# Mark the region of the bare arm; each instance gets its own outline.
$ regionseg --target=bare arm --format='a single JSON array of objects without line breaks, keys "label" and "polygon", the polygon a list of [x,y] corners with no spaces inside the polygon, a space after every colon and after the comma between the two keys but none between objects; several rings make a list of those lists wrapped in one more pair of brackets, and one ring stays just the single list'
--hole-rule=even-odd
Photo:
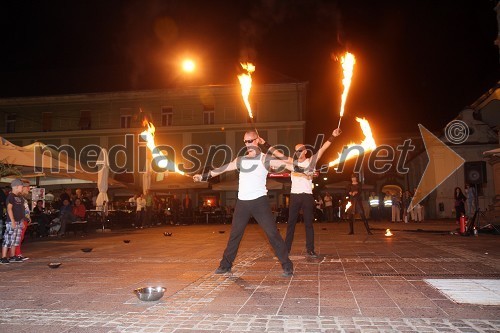
[{"label": "bare arm", "polygon": [[268,147],[268,151],[274,156],[281,160],[289,161],[291,164],[293,161],[294,160],[290,157],[288,157],[285,155],[280,151],[269,145],[263,138],[259,137],[259,146],[264,147]]},{"label": "bare arm", "polygon": [[334,137],[340,136],[341,130],[338,128],[333,131],[331,137],[326,140],[322,146],[318,151],[316,154],[316,161],[317,161],[321,158],[324,153],[330,146],[332,142]]},{"label": "bare arm", "polygon": [[16,222],[14,218],[13,209],[13,205],[10,203],[8,203],[7,206],[7,212],[12,224],[12,227],[13,229],[16,228]]},{"label": "bare arm", "polygon": [[196,182],[205,181],[212,177],[218,176],[219,175],[225,172],[235,170],[237,169],[237,158],[235,159],[229,163],[222,166],[218,168],[211,170],[205,174],[195,174],[192,179]]}]

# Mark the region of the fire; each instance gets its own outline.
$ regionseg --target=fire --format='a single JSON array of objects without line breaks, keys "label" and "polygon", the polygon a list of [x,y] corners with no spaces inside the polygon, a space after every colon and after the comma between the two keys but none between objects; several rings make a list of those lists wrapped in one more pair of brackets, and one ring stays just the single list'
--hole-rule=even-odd
[{"label": "fire", "polygon": [[[152,153],[153,160],[158,159],[158,166],[163,169],[166,169],[168,165],[168,160],[166,156],[157,148],[154,137],[155,131],[155,126],[150,122],[146,119],[144,119],[142,125],[148,128],[139,135],[146,141],[147,148],[148,147]],[[178,174],[184,175],[185,173],[177,168],[177,165],[175,165],[175,172],[180,173]]]},{"label": "fire", "polygon": [[386,231],[385,236],[388,237],[392,236],[393,235],[391,231],[389,230],[391,229],[386,229]]},{"label": "fire", "polygon": [[[349,148],[355,146],[359,146],[363,148],[364,152],[367,152],[375,149],[376,145],[369,123],[365,118],[356,117],[356,121],[360,123],[361,129],[365,137],[365,139],[359,144],[352,143],[347,145],[344,149]],[[359,156],[359,150],[355,149],[350,150],[345,160],[348,160],[355,157]],[[329,167],[333,167],[337,165],[341,162],[340,159],[341,155],[339,152],[339,156],[336,160],[329,162]]]},{"label": "fire", "polygon": [[344,77],[342,81],[344,88],[341,99],[340,117],[343,117],[345,105],[352,79],[354,65],[356,61],[354,55],[346,51],[346,54],[341,57],[341,63],[343,70]]},{"label": "fire", "polygon": [[352,205],[350,201],[348,201],[345,208],[345,212],[347,212],[347,211]]},{"label": "fire", "polygon": [[238,75],[238,77],[241,87],[243,100],[248,112],[250,118],[253,120],[253,115],[249,100],[249,96],[252,84],[252,80],[251,75],[255,70],[255,66],[251,63],[241,63],[242,68],[248,72],[245,74]]}]

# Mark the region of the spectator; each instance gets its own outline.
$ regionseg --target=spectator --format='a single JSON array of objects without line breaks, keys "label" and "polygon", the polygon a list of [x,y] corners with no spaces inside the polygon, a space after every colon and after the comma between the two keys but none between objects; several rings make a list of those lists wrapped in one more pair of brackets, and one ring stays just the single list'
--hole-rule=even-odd
[{"label": "spectator", "polygon": [[324,198],[323,197],[324,202],[325,212],[327,222],[330,222],[334,220],[333,201],[333,199],[331,195],[327,192],[326,191]]},{"label": "spectator", "polygon": [[[20,195],[22,191],[23,183],[20,179],[15,179],[11,184],[12,190],[7,197],[6,202],[6,208],[7,212],[6,221],[6,227],[2,245],[2,257],[0,261],[1,264],[8,264],[11,262],[22,262],[22,258],[15,258],[15,249],[20,243],[22,229],[21,222],[25,215],[24,199]],[[7,252],[10,251],[10,258],[7,257]]]},{"label": "spectator", "polygon": [[465,210],[465,204],[466,198],[462,191],[460,187],[456,187],[454,191],[454,204],[456,215],[456,222],[458,225],[460,221],[460,217],[466,213]]}]

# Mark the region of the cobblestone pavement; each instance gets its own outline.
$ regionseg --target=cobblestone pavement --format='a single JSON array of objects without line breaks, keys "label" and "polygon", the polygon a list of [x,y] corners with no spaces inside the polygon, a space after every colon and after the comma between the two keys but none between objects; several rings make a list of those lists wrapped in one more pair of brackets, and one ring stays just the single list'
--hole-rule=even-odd
[{"label": "cobblestone pavement", "polygon": [[[320,223],[315,225],[317,259],[305,255],[304,227],[298,225],[291,255],[296,271],[292,278],[281,278],[282,270],[260,228],[253,224],[249,225],[231,273],[220,275],[213,274],[227,241],[230,225],[164,226],[142,230],[114,230],[109,233],[97,233],[84,237],[42,240],[27,240],[23,246],[24,255],[31,257],[29,261],[0,266],[0,332],[298,332],[500,332],[500,306],[458,304],[425,282],[424,279],[500,279],[500,235],[481,234],[477,237],[465,237],[449,234],[455,227],[453,222],[432,221],[415,225],[373,223],[376,235],[370,236],[360,232],[348,237],[346,223]],[[133,293],[134,289],[147,285],[167,287],[163,298],[155,302],[141,302]],[[62,262],[60,268],[52,269],[46,265],[50,262]],[[394,237],[384,237],[384,231],[392,226]],[[92,246],[93,252],[85,253],[79,249]],[[281,233],[285,233],[286,225],[278,225]],[[164,231],[173,232],[171,237],[163,236]]]}]

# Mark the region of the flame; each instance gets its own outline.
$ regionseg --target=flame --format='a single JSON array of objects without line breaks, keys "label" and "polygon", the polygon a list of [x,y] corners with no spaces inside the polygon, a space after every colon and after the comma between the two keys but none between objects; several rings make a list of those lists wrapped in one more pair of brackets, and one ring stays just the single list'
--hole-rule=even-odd
[{"label": "flame", "polygon": [[346,51],[346,54],[341,57],[341,63],[343,70],[344,77],[342,81],[344,88],[341,99],[340,117],[343,117],[345,105],[349,89],[352,81],[353,71],[354,65],[356,61],[354,55]]},{"label": "flame", "polygon": [[238,75],[238,77],[241,87],[243,100],[248,112],[250,118],[253,120],[253,115],[249,100],[249,96],[252,84],[252,80],[251,75],[255,70],[255,66],[251,63],[241,63],[242,68],[248,72],[245,74]]},{"label": "flame", "polygon": [[[368,121],[364,118],[360,118],[356,117],[356,121],[360,123],[361,129],[365,137],[365,139],[359,144],[352,143],[347,145],[344,149],[349,148],[355,146],[361,146],[364,150],[366,152],[376,149],[376,144]],[[355,157],[359,156],[359,150],[355,149],[354,150],[350,150],[345,160],[348,160]],[[339,157],[333,161],[329,162],[329,167],[333,167],[337,165],[341,162],[340,159],[341,155],[339,152]]]},{"label": "flame", "polygon": [[[159,168],[166,169],[168,165],[168,160],[166,156],[157,148],[154,137],[155,131],[155,126],[145,118],[142,123],[143,127],[144,126],[148,128],[139,135],[146,141],[147,148],[148,147],[152,153],[153,159],[160,157],[158,164]],[[175,172],[185,176],[185,173],[177,168],[177,165],[175,165]]]},{"label": "flame", "polygon": [[352,205],[350,201],[348,201],[345,208],[345,212],[347,212],[347,211]]},{"label": "flame", "polygon": [[386,235],[388,237],[393,235],[391,231],[389,230],[391,229],[386,229],[385,237]]}]

